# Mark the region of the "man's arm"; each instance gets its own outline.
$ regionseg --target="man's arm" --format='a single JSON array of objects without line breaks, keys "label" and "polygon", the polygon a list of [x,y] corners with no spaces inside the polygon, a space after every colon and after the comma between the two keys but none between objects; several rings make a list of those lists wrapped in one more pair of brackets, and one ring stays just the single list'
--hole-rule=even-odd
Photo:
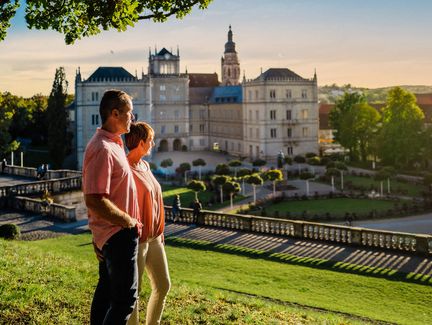
[{"label": "man's arm", "polygon": [[125,212],[121,210],[105,196],[100,194],[86,194],[84,195],[86,206],[89,208],[99,217],[106,220],[115,225],[118,225],[124,228],[132,228],[136,226],[137,220],[132,218]]}]

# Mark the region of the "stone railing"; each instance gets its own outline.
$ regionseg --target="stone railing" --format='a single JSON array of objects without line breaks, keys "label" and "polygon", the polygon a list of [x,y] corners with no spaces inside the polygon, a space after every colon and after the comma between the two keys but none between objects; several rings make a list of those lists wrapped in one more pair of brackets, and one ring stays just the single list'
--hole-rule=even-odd
[{"label": "stone railing", "polygon": [[[32,178],[37,178],[37,169],[32,167],[9,166],[6,166],[5,173],[7,174]],[[82,174],[81,171],[71,170],[48,170],[44,178],[47,179],[70,178],[68,177],[81,177]]]},{"label": "stone railing", "polygon": [[[393,250],[410,254],[416,254],[430,256],[432,255],[432,236],[411,234],[344,226],[316,223],[283,219],[279,219],[260,217],[248,215],[230,214],[214,212],[215,211],[202,210],[197,222],[198,225],[210,226],[273,235],[292,237],[300,239],[315,240],[327,242],[358,246],[368,248],[375,248],[389,250]],[[185,209],[182,209],[181,221],[189,223],[193,223],[192,209]],[[170,206],[166,206],[166,220],[173,220],[172,212]]]},{"label": "stone railing", "polygon": [[29,183],[19,184],[10,186],[0,187],[0,198],[3,197],[19,195],[19,196],[36,195],[41,195],[46,190],[52,194],[74,190],[81,189],[82,180],[81,176],[77,176],[73,177],[63,178],[44,181],[37,181]]},{"label": "stone railing", "polygon": [[54,203],[48,204],[42,200],[34,199],[26,197],[17,196],[11,199],[11,204],[12,208],[25,211],[32,212],[53,217],[66,222],[71,222],[76,221],[76,208],[72,206],[66,206],[59,204]]}]

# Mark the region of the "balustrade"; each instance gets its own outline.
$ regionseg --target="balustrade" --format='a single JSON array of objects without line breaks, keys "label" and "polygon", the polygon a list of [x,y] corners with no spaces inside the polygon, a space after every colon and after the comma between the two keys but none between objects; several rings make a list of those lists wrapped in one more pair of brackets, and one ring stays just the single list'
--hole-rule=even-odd
[{"label": "balustrade", "polygon": [[[344,226],[324,224],[293,220],[285,220],[247,215],[229,214],[205,210],[202,210],[200,215],[197,221],[198,225],[203,225],[231,229],[255,232],[265,234],[275,235],[343,244],[348,245],[353,245],[383,249],[394,250],[407,253],[413,253],[427,256],[432,255],[432,236],[411,234]],[[182,209],[182,221],[192,223],[192,209]],[[167,220],[172,220],[171,206],[165,206]]]}]

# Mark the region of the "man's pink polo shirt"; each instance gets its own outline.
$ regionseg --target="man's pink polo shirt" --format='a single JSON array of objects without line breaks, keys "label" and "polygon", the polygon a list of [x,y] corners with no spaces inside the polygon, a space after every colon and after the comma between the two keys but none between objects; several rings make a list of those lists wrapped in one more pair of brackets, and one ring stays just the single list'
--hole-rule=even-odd
[{"label": "man's pink polo shirt", "polygon": [[[131,170],[124,151],[123,142],[120,136],[111,133],[100,128],[98,128],[96,132],[87,145],[84,156],[83,169],[83,190],[84,194],[103,194],[121,210],[127,213],[133,218],[139,220],[139,211],[136,188]],[[110,237],[122,229],[122,227],[113,224],[100,217],[96,216],[92,210],[88,208],[89,227],[93,235],[94,241],[100,250]]]}]

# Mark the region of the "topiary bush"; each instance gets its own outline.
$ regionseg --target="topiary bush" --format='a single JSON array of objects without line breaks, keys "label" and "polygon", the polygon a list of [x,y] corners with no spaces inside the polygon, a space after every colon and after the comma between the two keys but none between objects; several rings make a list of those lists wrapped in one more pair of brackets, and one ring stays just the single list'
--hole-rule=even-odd
[{"label": "topiary bush", "polygon": [[0,238],[9,239],[9,240],[18,239],[20,236],[20,230],[18,226],[14,224],[2,224],[4,225],[0,225]]}]

